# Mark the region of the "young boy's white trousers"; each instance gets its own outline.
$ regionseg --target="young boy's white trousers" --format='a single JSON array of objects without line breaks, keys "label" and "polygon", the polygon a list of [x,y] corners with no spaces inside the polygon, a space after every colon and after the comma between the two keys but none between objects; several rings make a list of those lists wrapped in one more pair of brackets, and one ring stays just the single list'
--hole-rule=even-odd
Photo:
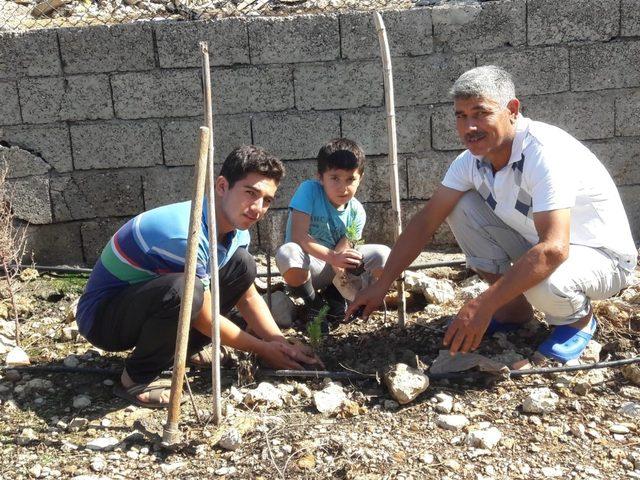
[{"label": "young boy's white trousers", "polygon": [[292,268],[309,270],[313,287],[322,290],[333,282],[344,297],[348,300],[353,300],[355,293],[373,282],[372,272],[383,268],[390,252],[389,246],[374,244],[360,245],[355,248],[363,255],[365,273],[359,276],[347,275],[349,288],[342,282],[334,281],[335,273],[331,265],[308,254],[296,242],[290,242],[280,246],[275,255],[276,264],[281,274]]},{"label": "young boy's white trousers", "polygon": [[[570,324],[587,315],[590,308],[590,300],[601,300],[611,297],[630,284],[634,274],[622,268],[615,254],[606,249],[571,244],[568,259],[559,266],[549,277],[523,293],[532,306],[544,313],[549,324],[557,325]],[[521,235],[498,218],[476,191],[472,189],[463,196],[447,220],[450,227],[461,249],[465,253],[468,267],[475,270],[496,274],[502,274],[521,256],[533,246]]]}]

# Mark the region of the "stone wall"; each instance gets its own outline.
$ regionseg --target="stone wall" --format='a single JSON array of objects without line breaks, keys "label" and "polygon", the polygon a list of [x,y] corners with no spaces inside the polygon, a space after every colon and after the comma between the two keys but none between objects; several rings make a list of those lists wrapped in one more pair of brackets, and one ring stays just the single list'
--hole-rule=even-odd
[{"label": "stone wall", "polygon": [[[314,157],[321,144],[331,137],[348,136],[363,144],[370,160],[358,197],[365,203],[369,219],[365,234],[368,241],[391,242],[383,82],[377,41],[370,12],[285,18],[226,19],[212,22],[148,23],[77,29],[44,30],[0,37],[0,133],[0,156],[8,159],[17,216],[31,223],[32,245],[39,263],[92,263],[112,232],[132,215],[158,205],[188,198],[202,108],[198,40],[208,40],[211,46],[217,160],[237,145],[251,142],[266,147],[285,160],[288,172],[273,209],[254,231],[254,240],[269,248],[281,241],[287,202],[299,181],[314,174]],[[640,25],[640,0],[505,0],[469,4],[455,4],[384,13],[390,37],[396,94],[401,188],[405,217],[412,215],[429,196],[459,149],[448,90],[457,76],[473,66],[492,63],[504,66],[514,74],[525,115],[561,126],[591,147],[608,167],[620,189],[636,235],[640,239]],[[451,238],[443,231],[435,240],[445,242]]]}]

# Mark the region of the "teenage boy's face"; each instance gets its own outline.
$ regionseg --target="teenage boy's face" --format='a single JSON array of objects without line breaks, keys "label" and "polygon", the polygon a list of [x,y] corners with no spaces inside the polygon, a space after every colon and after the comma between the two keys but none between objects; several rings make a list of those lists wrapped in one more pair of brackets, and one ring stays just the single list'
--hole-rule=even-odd
[{"label": "teenage boy's face", "polygon": [[319,175],[319,180],[323,187],[326,194],[333,206],[338,207],[344,205],[355,196],[358,187],[361,179],[361,176],[357,169],[348,170],[340,169],[330,169]]},{"label": "teenage boy's face", "polygon": [[220,204],[222,217],[217,220],[225,225],[218,225],[219,229],[235,229],[246,230],[262,218],[267,211],[271,204],[278,186],[274,180],[257,173],[250,173],[244,178],[238,181],[230,189],[227,179],[221,176],[216,179],[216,191]]}]

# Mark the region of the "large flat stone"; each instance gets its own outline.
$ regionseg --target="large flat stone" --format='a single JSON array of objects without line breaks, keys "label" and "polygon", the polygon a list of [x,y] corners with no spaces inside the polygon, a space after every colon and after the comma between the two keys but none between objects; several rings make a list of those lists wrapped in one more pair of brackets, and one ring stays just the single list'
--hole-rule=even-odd
[{"label": "large flat stone", "polygon": [[0,108],[0,125],[13,125],[22,123],[19,101],[17,85],[15,82],[0,82]]},{"label": "large flat stone", "polygon": [[634,240],[640,238],[640,185],[635,185],[633,186],[627,186],[619,187],[619,190],[621,197],[629,222]]},{"label": "large flat stone", "polygon": [[455,114],[453,104],[434,107],[431,119],[432,129],[432,144],[434,149],[439,150],[457,150],[464,149],[464,145],[457,134]]},{"label": "large flat stone", "polygon": [[75,124],[70,127],[75,169],[80,170],[151,166],[163,163],[162,144],[160,128],[156,122],[143,121],[135,122],[105,122],[89,124]]},{"label": "large flat stone", "polygon": [[82,241],[80,233],[80,225],[76,222],[69,222],[69,223],[45,225],[29,225],[28,232],[27,251],[34,253],[33,258],[34,262],[41,265],[80,265],[84,263],[82,247]]},{"label": "large flat stone", "polygon": [[111,77],[114,106],[117,118],[129,119],[157,117],[173,117],[201,115],[203,110],[202,90],[199,70],[170,70],[116,74]]},{"label": "large flat stone", "polygon": [[102,251],[113,235],[129,218],[104,218],[80,223],[80,230],[82,238],[82,249],[84,253],[84,257],[87,264],[91,265],[95,263],[99,257]]},{"label": "large flat stone", "polygon": [[131,169],[112,171],[98,171],[76,172],[51,178],[51,183],[50,187],[54,218],[56,222],[104,217],[133,215],[143,211],[141,174],[139,170]]},{"label": "large flat stone", "polygon": [[[365,164],[365,171],[363,177],[355,197],[363,203],[383,201],[391,201],[391,192],[390,167],[388,157],[368,157]],[[406,158],[401,155],[397,160],[399,192],[401,199],[407,199],[407,179]]]},{"label": "large flat stone", "polygon": [[156,42],[160,67],[167,68],[201,67],[201,55],[199,47],[199,41],[206,41],[209,47],[210,65],[228,65],[249,63],[249,44],[247,31],[246,20],[239,18],[228,18],[209,21],[185,22],[158,22],[155,26]]},{"label": "large flat stone", "polygon": [[621,36],[640,36],[640,0],[621,0]]},{"label": "large flat stone", "polygon": [[449,92],[454,82],[461,74],[475,66],[475,60],[473,55],[451,55],[436,54],[425,57],[407,58],[399,58],[395,60],[393,65],[396,106],[423,105],[432,103],[443,102],[450,100]]},{"label": "large flat stone", "polygon": [[640,41],[626,41],[622,42],[614,42],[577,47],[571,50],[571,86],[573,90],[595,90],[615,88],[622,88],[640,86],[640,71],[637,67],[640,62]]},{"label": "large flat stone", "polygon": [[[186,119],[167,122],[161,125],[165,164],[169,166],[192,165],[196,163],[198,152],[199,127],[203,125],[203,119]],[[221,115],[214,117],[214,133],[215,163],[221,163],[234,148],[251,143],[251,119],[245,115]]]},{"label": "large flat stone", "polygon": [[189,166],[183,167],[174,167],[168,168],[163,166],[143,170],[143,181],[144,203],[145,210],[172,203],[180,202],[192,199],[194,186],[194,167]]},{"label": "large flat stone", "polygon": [[528,0],[527,7],[528,29],[528,44],[533,45],[562,43],[576,41],[605,41],[617,36],[620,20],[619,1],[615,0],[608,1],[594,0]]},{"label": "large flat stone", "polygon": [[441,152],[431,151],[418,156],[410,156],[407,160],[407,170],[409,198],[414,199],[429,199],[439,186],[450,164],[457,157],[457,152]]},{"label": "large flat stone", "polygon": [[291,63],[332,60],[338,59],[340,55],[340,35],[338,19],[335,15],[301,15],[293,17],[264,17],[253,20],[248,24],[249,40],[251,51],[251,63],[256,64],[281,63]]},{"label": "large flat stone", "polygon": [[581,140],[586,139],[600,139],[614,136],[614,99],[612,95],[597,93],[580,93],[569,92],[557,94],[527,98],[522,101],[523,113],[530,118],[560,127]]},{"label": "large flat stone", "polygon": [[58,29],[58,35],[63,66],[65,73],[92,73],[148,70],[155,67],[153,36],[151,22],[117,25],[103,25],[79,28]]},{"label": "large flat stone", "polygon": [[[389,150],[387,132],[387,116],[385,110],[376,109],[374,110],[366,110],[348,111],[341,114],[342,135],[358,142],[363,148],[367,155],[387,154]],[[430,149],[431,134],[430,129],[430,123],[431,109],[427,107],[415,107],[411,108],[396,109],[397,148],[399,153],[424,151]]]},{"label": "large flat stone", "polygon": [[626,135],[631,136],[636,135],[640,135],[640,115],[637,113],[640,112],[640,90],[627,94],[625,94],[616,99],[615,105],[616,109],[616,125],[615,127],[616,135]]},{"label": "large flat stone", "polygon": [[51,168],[44,160],[28,151],[15,146],[11,147],[5,147],[0,144],[0,170],[4,165],[8,166],[7,178],[16,178],[34,175],[42,175],[48,173]]},{"label": "large flat stone", "polygon": [[212,79],[213,103],[214,112],[218,114],[275,111],[290,109],[294,107],[294,96],[292,70],[290,66],[253,66],[249,67],[223,68],[213,68],[211,74]]},{"label": "large flat stone", "polygon": [[517,96],[537,94],[554,93],[569,90],[569,53],[567,48],[561,47],[543,47],[537,48],[514,49],[499,52],[482,54],[478,56],[478,65],[496,65],[502,67],[511,74],[515,84]]},{"label": "large flat stone", "polygon": [[297,160],[293,161],[284,161],[286,171],[285,176],[281,182],[276,193],[275,200],[272,205],[272,209],[287,208],[293,195],[301,183],[305,180],[317,177],[317,164],[316,160]]},{"label": "large flat stone", "polygon": [[455,3],[440,5],[433,8],[432,13],[435,46],[436,50],[465,52],[486,50],[506,46],[517,46],[526,44],[526,0],[507,0],[498,2],[470,3],[459,4]]},{"label": "large flat stone", "polygon": [[252,120],[253,128],[254,142],[280,158],[287,159],[296,159],[315,158],[320,147],[329,140],[340,136],[340,119],[338,113],[328,112],[308,112],[296,114],[272,114],[256,115]]},{"label": "large flat stone", "polygon": [[[433,50],[431,9],[414,9],[410,10],[381,12],[388,37],[391,56],[413,56],[431,54]],[[342,48],[342,57],[349,59],[381,58],[378,36],[372,12],[357,12],[340,15],[340,29]]]},{"label": "large flat stone", "polygon": [[599,141],[588,142],[587,145],[606,167],[617,185],[627,185],[640,184],[640,155],[640,137],[624,138],[618,137]]},{"label": "large flat stone", "polygon": [[303,65],[297,65],[294,72],[295,102],[296,108],[300,110],[325,110],[379,106],[383,104],[384,91],[383,87],[382,68],[379,62],[358,61],[348,62],[342,61]]},{"label": "large flat stone", "polygon": [[49,125],[40,125],[36,126],[24,125],[0,128],[0,139],[10,145],[14,145],[31,152],[38,156],[48,163],[56,172],[61,173],[68,172],[73,169],[69,132],[66,124],[51,124]]},{"label": "large flat stone", "polygon": [[49,179],[48,175],[38,175],[8,180],[8,196],[15,218],[34,224],[44,224],[51,223],[52,219],[51,203],[49,196]]},{"label": "large flat stone", "polygon": [[56,31],[52,29],[41,29],[28,32],[12,34],[3,34],[0,43],[0,79],[13,79],[25,76],[52,76],[61,74],[60,58]]},{"label": "large flat stone", "polygon": [[59,77],[25,78],[19,81],[22,116],[25,123],[47,123],[62,120],[88,120],[113,118],[113,110],[108,75],[83,75],[63,78]]}]

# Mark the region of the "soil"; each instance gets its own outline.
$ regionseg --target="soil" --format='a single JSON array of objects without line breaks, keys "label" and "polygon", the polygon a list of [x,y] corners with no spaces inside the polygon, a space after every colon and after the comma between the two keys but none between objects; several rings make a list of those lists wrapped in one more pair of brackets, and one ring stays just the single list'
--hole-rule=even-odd
[{"label": "soil", "polygon": [[[319,414],[303,383],[313,393],[325,387],[322,379],[301,380],[266,378],[252,381],[245,369],[222,370],[224,407],[227,414],[218,429],[207,419],[212,405],[209,371],[190,371],[189,376],[199,420],[189,402],[183,405],[180,426],[182,442],[172,448],[163,448],[160,441],[167,411],[132,407],[112,394],[114,374],[65,373],[0,370],[0,479],[55,478],[113,479],[134,478],[216,478],[471,479],[475,480],[549,478],[603,479],[640,478],[640,431],[638,417],[626,417],[617,410],[627,402],[640,403],[640,389],[624,377],[619,368],[502,379],[471,372],[462,378],[435,381],[411,403],[400,406],[376,379],[341,381],[354,407],[332,416]],[[460,285],[471,273],[461,268],[446,267],[424,271],[455,283],[456,299],[442,305],[427,304],[417,293],[409,298],[409,318],[405,328],[398,327],[396,312],[376,313],[368,320],[339,325],[324,340],[318,352],[330,371],[382,372],[390,365],[401,362],[414,366],[430,365],[438,354],[445,326],[462,304]],[[83,278],[41,275],[20,291],[23,346],[35,366],[75,365],[74,355],[79,367],[121,371],[124,354],[98,351],[81,338],[70,340],[63,335],[69,306],[81,293]],[[640,349],[640,295],[633,287],[621,296],[594,304],[601,324],[595,338],[602,346],[601,361],[637,356]],[[483,340],[479,352],[489,357],[513,360],[530,356],[549,330],[545,323],[535,320],[524,330]],[[285,404],[279,407],[246,406],[239,395],[256,387],[257,381],[268,381],[284,394]],[[546,386],[559,396],[556,410],[547,414],[524,413],[522,402],[532,391]],[[452,396],[454,414],[464,415],[470,423],[456,432],[437,426],[437,398]],[[497,446],[480,448],[467,444],[470,432],[495,426],[503,435]],[[242,438],[238,449],[228,451],[217,444],[220,436],[234,427]],[[90,450],[87,443],[98,438],[112,438],[114,445],[103,451]],[[461,258],[453,253],[424,253],[420,262]],[[90,405],[73,407],[80,394],[89,397]],[[242,355],[229,366],[243,366],[252,360]],[[293,328],[285,333],[303,338]],[[51,381],[38,386],[34,379]]]}]

